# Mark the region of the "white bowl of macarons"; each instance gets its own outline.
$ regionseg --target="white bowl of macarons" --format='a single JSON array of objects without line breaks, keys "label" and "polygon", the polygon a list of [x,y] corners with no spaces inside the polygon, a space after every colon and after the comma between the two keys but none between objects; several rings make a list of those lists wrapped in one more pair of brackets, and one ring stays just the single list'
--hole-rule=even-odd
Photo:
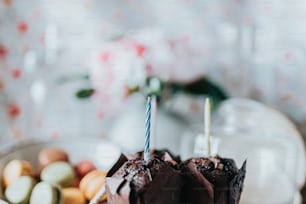
[{"label": "white bowl of macarons", "polygon": [[[87,204],[95,195],[105,183],[105,179],[106,173],[119,157],[121,152],[118,146],[104,139],[94,138],[90,139],[80,138],[68,139],[50,140],[25,140],[3,146],[0,149],[0,172],[1,178],[0,199],[0,203],[25,204]],[[106,196],[102,196],[99,203],[106,203]]]}]

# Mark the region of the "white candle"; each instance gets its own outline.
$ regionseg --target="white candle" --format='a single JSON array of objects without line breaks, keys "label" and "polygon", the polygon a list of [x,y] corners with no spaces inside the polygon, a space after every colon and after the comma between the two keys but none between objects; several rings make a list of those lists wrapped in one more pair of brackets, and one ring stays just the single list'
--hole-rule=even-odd
[{"label": "white candle", "polygon": [[211,112],[210,102],[209,98],[206,98],[205,103],[204,120],[204,135],[207,140],[207,148],[208,156],[210,156],[211,152],[210,136],[211,116],[210,110]]},{"label": "white candle", "polygon": [[106,192],[105,185],[103,185],[100,190],[96,193],[92,200],[90,200],[89,204],[98,204],[100,199],[101,199],[101,198],[105,193]]}]

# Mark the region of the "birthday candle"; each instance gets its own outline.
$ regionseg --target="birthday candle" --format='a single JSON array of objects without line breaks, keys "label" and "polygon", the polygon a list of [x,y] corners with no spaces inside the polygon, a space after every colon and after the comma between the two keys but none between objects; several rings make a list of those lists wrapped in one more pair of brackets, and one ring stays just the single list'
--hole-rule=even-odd
[{"label": "birthday candle", "polygon": [[207,139],[207,146],[208,156],[210,156],[211,152],[210,135],[210,119],[211,121],[210,114],[211,109],[210,106],[210,102],[209,98],[206,98],[205,103],[204,120],[205,126],[204,124],[205,129],[204,127],[205,138]]},{"label": "birthday candle", "polygon": [[153,95],[151,101],[151,125],[150,123],[151,129],[150,127],[151,134],[150,132],[151,137],[151,141],[150,146],[153,148],[155,148],[156,142],[156,122],[157,106],[157,99],[155,95]]},{"label": "birthday candle", "polygon": [[144,160],[147,161],[149,160],[150,154],[150,134],[151,112],[151,97],[148,97],[146,107],[146,113],[145,128],[146,126],[145,133],[145,138],[144,155]]}]

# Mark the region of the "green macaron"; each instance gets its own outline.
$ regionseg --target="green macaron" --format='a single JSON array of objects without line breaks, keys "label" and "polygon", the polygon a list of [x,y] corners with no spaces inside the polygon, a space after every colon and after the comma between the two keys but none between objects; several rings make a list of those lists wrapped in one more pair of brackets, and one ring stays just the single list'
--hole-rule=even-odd
[{"label": "green macaron", "polygon": [[5,192],[5,196],[7,200],[8,201],[13,204],[24,204],[28,203],[32,190],[35,184],[35,180],[32,177],[28,176],[21,176],[16,180],[11,183],[6,189]]},{"label": "green macaron", "polygon": [[58,185],[62,187],[70,187],[75,181],[76,175],[75,177],[75,172],[73,168],[69,163],[60,161],[61,162],[56,162],[51,164],[44,168],[42,172],[41,173],[41,180],[49,183],[54,185]]},{"label": "green macaron", "polygon": [[62,195],[60,187],[52,185],[52,184],[45,182],[41,182],[34,186],[32,193],[31,194],[31,195],[29,204],[58,204],[62,203]]}]

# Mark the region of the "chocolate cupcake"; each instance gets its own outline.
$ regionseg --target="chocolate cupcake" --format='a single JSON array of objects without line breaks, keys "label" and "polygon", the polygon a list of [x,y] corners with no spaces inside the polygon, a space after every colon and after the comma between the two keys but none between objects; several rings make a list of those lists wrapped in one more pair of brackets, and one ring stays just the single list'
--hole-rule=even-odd
[{"label": "chocolate cupcake", "polygon": [[155,204],[159,203],[176,204],[180,202],[180,197],[182,182],[180,172],[169,163],[156,156],[152,156],[147,162],[138,157],[127,161],[115,172],[109,172],[108,177],[106,179],[106,189],[108,201],[109,204]]},{"label": "chocolate cupcake", "polygon": [[181,202],[191,204],[205,203],[210,204],[238,204],[241,196],[246,170],[246,160],[240,169],[237,168],[235,162],[231,159],[223,158],[216,156],[217,157],[201,158],[192,158],[186,161],[181,164],[181,171],[184,183],[181,195]]},{"label": "chocolate cupcake", "polygon": [[[178,170],[179,170],[179,166],[181,162],[181,160],[180,156],[175,155],[170,152],[169,150],[165,149],[155,150],[157,149],[153,149],[150,151],[150,155],[155,156],[167,162],[174,168]],[[107,177],[108,177],[112,175],[127,161],[133,159],[139,158],[143,158],[144,156],[143,151],[140,151],[136,153],[131,155],[127,155],[121,154],[119,158],[116,162],[108,172]]]}]

